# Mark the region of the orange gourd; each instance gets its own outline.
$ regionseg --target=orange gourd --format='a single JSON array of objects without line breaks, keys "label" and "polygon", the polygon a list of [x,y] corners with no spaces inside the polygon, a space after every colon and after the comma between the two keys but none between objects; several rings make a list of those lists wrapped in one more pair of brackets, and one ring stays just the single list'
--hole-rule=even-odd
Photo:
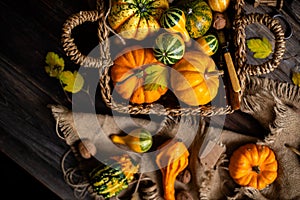
[{"label": "orange gourd", "polygon": [[277,176],[277,170],[278,166],[276,158],[274,152],[268,147],[263,145],[251,144],[251,143],[242,146],[235,150],[230,158],[229,171],[230,175],[236,183],[242,186],[249,186],[260,190],[264,188],[275,180]]},{"label": "orange gourd", "polygon": [[152,49],[137,48],[133,50],[126,51],[114,60],[114,64],[111,68],[111,77],[114,87],[115,91],[122,97],[132,103],[140,104],[145,103],[151,103],[158,100],[162,95],[166,93],[168,89],[167,84],[168,71],[168,67],[163,64],[157,60],[154,56]]},{"label": "orange gourd", "polygon": [[189,154],[188,150],[183,142],[175,140],[176,139],[169,139],[158,148],[158,153],[156,158],[156,162],[162,173],[163,186],[164,194],[164,200],[175,200],[175,183],[177,175],[185,169],[188,165],[188,160]]},{"label": "orange gourd", "polygon": [[174,64],[170,73],[170,82],[172,90],[178,99],[187,104],[193,106],[204,105],[208,103],[214,99],[218,93],[219,83],[219,71],[217,71],[215,63],[213,59],[209,56],[200,51],[188,51],[180,61]]},{"label": "orange gourd", "polygon": [[208,0],[208,3],[211,9],[216,12],[223,12],[229,7],[230,1],[231,0]]}]

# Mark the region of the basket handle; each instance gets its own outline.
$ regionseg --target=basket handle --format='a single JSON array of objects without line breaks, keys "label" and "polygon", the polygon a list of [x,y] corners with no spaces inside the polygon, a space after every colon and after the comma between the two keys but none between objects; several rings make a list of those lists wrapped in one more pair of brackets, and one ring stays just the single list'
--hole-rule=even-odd
[{"label": "basket handle", "polygon": [[[285,50],[285,38],[284,34],[285,34],[279,21],[273,18],[266,14],[251,13],[243,16],[239,18],[235,21],[237,29],[236,31],[235,42],[237,49],[235,53],[237,65],[238,66],[237,73],[240,79],[241,88],[242,94],[246,86],[246,80],[249,76],[266,74],[272,71],[279,66],[280,63],[283,58]],[[246,26],[253,23],[259,23],[266,26],[275,36],[275,45],[273,54],[272,58],[259,65],[252,65],[247,63],[246,42],[246,37],[245,30]]]},{"label": "basket handle", "polygon": [[[259,75],[268,73],[272,71],[279,66],[284,54],[285,50],[285,43],[284,32],[281,25],[279,21],[273,18],[266,14],[251,13],[243,16],[239,19],[238,19],[236,23],[237,27],[236,34],[236,38],[235,40],[237,48],[236,54],[238,69],[238,74],[245,73],[252,75]],[[259,65],[252,65],[247,63],[246,42],[246,37],[245,30],[246,26],[253,23],[259,23],[266,26],[275,36],[275,43],[274,52],[272,58]]]},{"label": "basket handle", "polygon": [[[72,30],[76,27],[86,22],[99,22],[98,35],[100,43],[101,41],[102,43],[109,33],[105,27],[103,23],[104,20],[99,20],[105,18],[104,13],[106,12],[101,12],[97,10],[92,11],[82,11],[78,13],[72,15],[67,19],[63,25],[62,32],[63,30],[62,37],[62,45],[65,52],[67,56],[69,56],[72,61],[85,67],[100,68],[104,65],[110,65],[111,61],[109,55],[105,54],[105,50],[100,50],[101,55],[100,58],[96,58],[84,55],[79,50],[77,46],[74,42],[74,38],[72,38]],[[105,47],[102,45],[100,45],[103,49],[109,45],[104,43]]]}]

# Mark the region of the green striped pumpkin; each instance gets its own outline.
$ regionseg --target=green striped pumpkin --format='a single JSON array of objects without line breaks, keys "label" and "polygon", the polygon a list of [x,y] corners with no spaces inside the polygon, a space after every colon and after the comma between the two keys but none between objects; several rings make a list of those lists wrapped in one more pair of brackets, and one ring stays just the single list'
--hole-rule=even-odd
[{"label": "green striped pumpkin", "polygon": [[180,60],[183,56],[185,52],[185,45],[183,40],[178,34],[172,33],[162,33],[156,38],[155,43],[153,50],[155,58],[161,62],[167,65],[171,65],[174,64]]},{"label": "green striped pumpkin", "polygon": [[189,35],[186,29],[186,19],[185,14],[181,9],[174,7],[170,7],[169,9],[165,10],[160,19],[161,26],[164,28],[169,32],[174,33],[181,33],[184,40],[184,41],[188,42],[190,39]]},{"label": "green striped pumpkin", "polygon": [[195,43],[195,47],[200,50],[206,54],[210,56],[216,53],[218,49],[219,44],[218,40],[216,36],[212,34],[208,34],[208,35],[203,36],[197,39],[196,38],[197,43]]},{"label": "green striped pumpkin", "polygon": [[122,191],[128,187],[129,183],[133,180],[134,176],[133,176],[138,170],[138,165],[133,164],[133,161],[126,155],[119,158],[120,162],[117,161],[110,165],[106,165],[102,164],[94,169],[89,173],[90,183],[94,191],[99,195],[106,199],[116,196]]},{"label": "green striped pumpkin", "polygon": [[211,8],[209,6],[204,0],[191,0],[187,2],[185,1],[184,0],[182,5],[186,16],[186,28],[191,38],[198,38],[206,34],[206,32],[210,29],[212,22],[213,17]]}]

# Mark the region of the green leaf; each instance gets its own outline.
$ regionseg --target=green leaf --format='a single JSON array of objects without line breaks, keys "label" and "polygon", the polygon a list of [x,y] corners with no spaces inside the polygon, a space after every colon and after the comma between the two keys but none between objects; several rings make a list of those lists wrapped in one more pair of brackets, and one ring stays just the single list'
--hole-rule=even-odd
[{"label": "green leaf", "polygon": [[71,71],[64,71],[60,74],[59,78],[64,87],[63,88],[65,91],[75,93],[79,92],[82,88],[84,84],[84,79],[81,74],[76,71],[75,70],[73,74]]},{"label": "green leaf", "polygon": [[158,65],[160,64],[155,64],[146,68],[145,71],[146,75],[144,83],[144,89],[149,91],[156,90],[160,87],[164,90],[167,86],[168,69],[166,66]]},{"label": "green leaf", "polygon": [[262,39],[257,38],[259,39],[254,38],[250,39],[247,40],[247,46],[254,54],[254,58],[263,59],[268,57],[272,52],[272,45],[267,38],[263,37]]},{"label": "green leaf", "polygon": [[45,63],[46,61],[47,66],[45,66],[45,70],[47,74],[49,74],[50,77],[54,77],[58,78],[60,74],[64,69],[64,62],[63,58],[60,58],[56,53],[52,52],[48,52],[46,56]]}]

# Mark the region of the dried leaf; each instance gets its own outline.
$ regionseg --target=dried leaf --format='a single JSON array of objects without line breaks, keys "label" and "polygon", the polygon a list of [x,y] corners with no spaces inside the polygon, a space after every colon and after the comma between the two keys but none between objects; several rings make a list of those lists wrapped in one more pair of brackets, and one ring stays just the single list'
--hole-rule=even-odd
[{"label": "dried leaf", "polygon": [[73,74],[71,71],[64,71],[60,74],[59,78],[63,85],[64,85],[63,89],[66,91],[70,92],[75,93],[79,92],[82,88],[84,84],[84,80],[81,74],[79,74],[76,70]]},{"label": "dried leaf", "polygon": [[163,88],[163,89],[167,87],[168,68],[166,66],[158,65],[160,64],[157,64],[150,66],[145,69],[146,76],[144,84],[145,84],[144,88],[149,91],[153,90],[157,90],[159,87]]},{"label": "dried leaf", "polygon": [[272,52],[272,45],[267,38],[263,37],[262,39],[256,38],[248,39],[247,42],[247,46],[250,50],[250,51],[254,52],[254,58],[263,59],[268,57]]},{"label": "dried leaf", "polygon": [[292,78],[293,83],[298,86],[300,87],[300,73],[295,73],[297,72],[293,73]]},{"label": "dried leaf", "polygon": [[63,58],[60,58],[56,53],[52,52],[48,52],[46,56],[45,61],[47,65],[46,67],[45,65],[45,70],[47,74],[49,74],[50,77],[54,77],[58,78],[60,74],[64,69],[64,62]]}]

